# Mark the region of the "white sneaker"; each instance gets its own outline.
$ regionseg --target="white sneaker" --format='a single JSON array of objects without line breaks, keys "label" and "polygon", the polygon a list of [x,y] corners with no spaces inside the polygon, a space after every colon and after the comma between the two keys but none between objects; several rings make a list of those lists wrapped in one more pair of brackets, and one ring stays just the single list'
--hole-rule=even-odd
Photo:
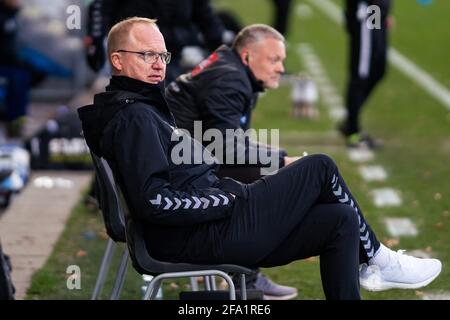
[{"label": "white sneaker", "polygon": [[381,291],[395,288],[406,289],[414,289],[426,286],[436,278],[440,274],[442,267],[441,261],[434,259],[423,259],[410,256],[403,254],[404,250],[400,250],[396,252],[391,250],[390,253],[390,263],[382,269],[376,265],[371,265],[363,264],[360,268],[360,286],[369,291]]}]

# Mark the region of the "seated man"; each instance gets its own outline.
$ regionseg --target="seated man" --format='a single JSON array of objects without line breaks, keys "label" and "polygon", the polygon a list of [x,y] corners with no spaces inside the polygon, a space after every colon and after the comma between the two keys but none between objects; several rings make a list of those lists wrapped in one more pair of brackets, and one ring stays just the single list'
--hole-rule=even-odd
[{"label": "seated man", "polygon": [[[288,157],[286,152],[245,138],[236,138],[227,139],[226,131],[231,129],[235,132],[240,132],[236,129],[247,130],[250,126],[251,115],[257,103],[258,93],[268,89],[278,88],[281,73],[284,71],[283,62],[286,56],[283,36],[279,32],[267,25],[255,24],[246,27],[239,32],[235,38],[232,47],[222,46],[190,72],[179,77],[167,87],[166,98],[178,127],[188,130],[192,137],[196,136],[194,130],[198,130],[196,121],[201,121],[201,138],[206,130],[219,129],[226,142],[223,150],[217,150],[222,153],[222,158],[216,154],[217,158],[235,159],[232,163],[222,162],[217,175],[223,177],[227,176],[245,183],[250,183],[261,178],[261,168],[270,166],[265,156],[269,154],[281,167],[288,164],[299,158],[295,157]],[[275,284],[256,271],[255,274],[248,277],[249,285],[263,291],[266,299],[284,299],[296,297],[296,289]],[[250,163],[252,151],[256,156],[254,161]],[[239,286],[239,281],[235,281],[235,285]],[[246,132],[242,131],[242,137]],[[210,143],[205,141],[206,146]]]},{"label": "seated man", "polygon": [[[381,244],[363,217],[361,209],[351,194],[333,161],[326,155],[316,155],[304,157],[283,168],[276,174],[265,177],[249,185],[242,184],[229,178],[218,179],[216,175],[217,165],[200,144],[191,139],[193,153],[190,160],[177,165],[171,150],[178,144],[172,140],[183,133],[176,129],[174,121],[165,101],[163,83],[166,65],[170,60],[163,38],[154,20],[142,18],[130,18],[116,24],[108,34],[108,54],[114,73],[106,92],[95,96],[93,105],[80,108],[79,113],[87,143],[93,152],[107,160],[132,209],[133,219],[144,225],[149,249],[155,258],[173,262],[210,263],[232,263],[252,267],[273,267],[314,256],[320,256],[320,266],[323,288],[327,299],[360,299],[359,265],[366,262],[361,271],[361,283],[370,290],[382,290],[390,288],[418,288],[428,284],[439,275],[442,266],[440,260],[415,258],[391,250]],[[205,157],[199,164],[194,159],[198,151]]]}]

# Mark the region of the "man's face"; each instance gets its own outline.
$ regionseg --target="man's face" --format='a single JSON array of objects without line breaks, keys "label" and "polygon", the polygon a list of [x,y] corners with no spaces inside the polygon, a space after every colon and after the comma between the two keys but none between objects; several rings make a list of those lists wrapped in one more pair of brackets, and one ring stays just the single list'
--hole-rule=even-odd
[{"label": "man's face", "polygon": [[[138,54],[126,52],[119,52],[119,57],[121,66],[121,70],[119,70],[119,75],[123,75],[152,84],[156,84],[163,81],[165,77],[166,65],[159,56],[154,63],[148,63],[144,61],[144,57]],[[139,52],[152,51],[158,53],[167,52],[163,36],[157,28],[149,24],[139,23],[140,24],[135,24],[131,30],[129,41],[126,42],[125,48],[119,48],[122,50],[134,51]]]},{"label": "man's face", "polygon": [[284,71],[283,63],[286,57],[285,46],[282,41],[272,38],[266,38],[266,39],[250,45],[248,49],[248,59],[246,55],[244,59],[257,80],[262,81],[264,88],[273,89],[277,88],[279,85],[280,76]]}]

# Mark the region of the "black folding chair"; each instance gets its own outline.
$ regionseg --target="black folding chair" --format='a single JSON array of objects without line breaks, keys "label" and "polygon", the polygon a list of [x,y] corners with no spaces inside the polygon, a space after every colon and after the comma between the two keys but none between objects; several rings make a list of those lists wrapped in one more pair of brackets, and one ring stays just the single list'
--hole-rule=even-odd
[{"label": "black folding chair", "polygon": [[[230,264],[210,265],[182,263],[175,263],[159,261],[151,256],[144,239],[144,231],[142,225],[135,221],[119,185],[115,182],[112,175],[108,175],[106,180],[104,175],[99,174],[98,178],[101,179],[103,184],[112,184],[104,186],[107,190],[114,190],[114,192],[108,192],[108,198],[110,195],[109,204],[113,203],[123,210],[120,217],[125,217],[126,225],[125,232],[126,242],[133,266],[138,273],[152,275],[153,279],[149,282],[144,299],[155,299],[157,293],[164,279],[169,279],[187,277],[204,277],[206,290],[215,290],[215,283],[212,279],[213,275],[224,279],[228,285],[230,300],[236,300],[236,290],[229,273],[240,275],[241,285],[241,295],[242,300],[247,300],[247,293],[245,277],[253,271],[245,267]],[[101,163],[103,167],[109,168],[108,164],[102,159]],[[98,157],[96,162],[100,164]],[[97,157],[93,155],[94,160]],[[113,171],[107,170],[111,173]]]},{"label": "black folding chair", "polygon": [[[113,175],[109,166],[104,159],[99,158],[95,154],[91,152],[93,162],[96,175],[96,184],[98,192],[97,196],[106,230],[109,237],[96,282],[91,298],[91,300],[96,300],[100,295],[104,285],[111,263],[114,251],[118,242],[122,243],[126,242],[124,217],[115,186]],[[119,299],[120,293],[123,286],[126,271],[128,264],[129,256],[127,247],[125,247],[117,273],[110,299],[115,300]]]}]

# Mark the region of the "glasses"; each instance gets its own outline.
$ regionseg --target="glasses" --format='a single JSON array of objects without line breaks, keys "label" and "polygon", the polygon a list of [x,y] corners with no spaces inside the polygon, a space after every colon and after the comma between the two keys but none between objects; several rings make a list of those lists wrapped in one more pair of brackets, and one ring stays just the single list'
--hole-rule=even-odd
[{"label": "glasses", "polygon": [[169,52],[161,52],[161,53],[150,51],[139,52],[135,51],[123,50],[118,50],[115,52],[121,52],[132,53],[137,54],[142,56],[145,63],[151,64],[155,63],[158,59],[158,57],[162,59],[160,60],[165,64],[169,64],[171,59],[171,53]]}]

